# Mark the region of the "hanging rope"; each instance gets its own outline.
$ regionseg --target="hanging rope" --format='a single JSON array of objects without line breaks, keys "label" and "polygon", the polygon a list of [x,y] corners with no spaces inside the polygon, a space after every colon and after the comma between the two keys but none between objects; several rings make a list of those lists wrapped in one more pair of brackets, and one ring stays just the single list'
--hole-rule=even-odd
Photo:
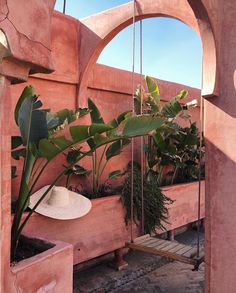
[{"label": "hanging rope", "polygon": [[63,7],[63,14],[65,14],[66,10],[66,0],[64,0]]},{"label": "hanging rope", "polygon": [[[192,258],[191,257],[188,259],[188,263],[194,264],[194,270],[198,270],[200,263],[204,260],[204,256],[200,258],[200,236],[201,214],[201,171],[202,155],[203,123],[203,99],[201,96],[200,101],[200,132],[199,159],[198,188],[198,204],[197,227],[197,251],[196,255],[198,259]],[[134,235],[133,231],[134,215],[134,139],[132,139],[131,144],[131,244],[126,246],[134,249],[139,250],[139,244],[134,244]],[[133,115],[135,115],[134,99],[135,95],[135,61],[136,21],[136,0],[133,0],[133,29],[132,52],[132,85],[133,107]],[[141,226],[142,234],[144,234],[145,226],[144,203],[144,179],[145,155],[143,147],[144,143],[144,138],[142,137],[140,138],[141,150],[141,201],[141,207],[142,211]],[[142,19],[140,22],[140,105],[140,113],[143,114],[143,93],[142,89],[143,73],[143,32]],[[182,259],[178,258],[178,254],[171,253],[171,258],[176,260],[183,261]],[[156,237],[154,241],[159,241]],[[157,251],[154,252],[157,254]],[[170,246],[168,242],[168,246]]]},{"label": "hanging rope", "polygon": [[200,147],[199,156],[199,164],[198,183],[198,213],[197,232],[197,256],[199,259],[200,249],[200,235],[201,217],[201,173],[202,155],[202,148],[203,130],[203,99],[201,95],[200,100],[200,142],[199,149]]},{"label": "hanging rope", "polygon": [[[133,3],[133,31],[132,50],[132,87],[133,107],[133,115],[135,115],[134,101],[135,89],[135,82],[134,78],[135,72],[135,48],[136,28],[136,16],[135,18],[136,10],[136,0],[134,0]],[[134,140],[132,137],[131,146],[131,242],[133,242],[134,238],[133,230],[134,214]]]},{"label": "hanging rope", "polygon": [[[144,235],[145,229],[145,225],[144,206],[144,148],[143,150],[144,142],[144,138],[142,135],[140,139],[141,151],[140,149],[141,153],[141,210],[141,229],[142,235]],[[143,114],[143,92],[142,88],[143,74],[143,38],[142,40],[143,34],[143,24],[141,19],[140,22],[140,96],[141,94],[140,98],[141,102],[140,113]]]}]

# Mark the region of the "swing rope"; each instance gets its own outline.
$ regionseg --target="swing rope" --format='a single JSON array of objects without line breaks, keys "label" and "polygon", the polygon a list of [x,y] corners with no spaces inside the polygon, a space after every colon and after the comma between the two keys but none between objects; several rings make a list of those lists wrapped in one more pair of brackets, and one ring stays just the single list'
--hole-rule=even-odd
[{"label": "swing rope", "polygon": [[[134,102],[135,90],[135,52],[136,46],[135,48],[136,30],[136,0],[134,0],[133,3],[133,30],[132,49],[132,88],[133,108],[133,117],[135,114]],[[131,144],[131,242],[133,242],[134,238],[133,228],[134,218],[134,140],[132,137]]]},{"label": "swing rope", "polygon": [[64,0],[63,5],[63,14],[65,14],[66,10],[66,0]]},{"label": "swing rope", "polygon": [[[201,257],[200,256],[200,237],[201,215],[201,174],[202,152],[202,145],[203,133],[202,135],[203,127],[203,100],[201,96],[200,101],[200,132],[199,155],[199,161],[198,184],[198,200],[197,223],[197,258]],[[136,4],[137,0],[133,0],[133,20],[132,24],[133,28],[132,51],[132,86],[133,108],[133,115],[135,115],[134,99],[135,97],[135,61],[136,39]],[[142,235],[144,235],[145,229],[144,202],[144,162],[145,156],[143,147],[144,143],[144,138],[142,137],[140,138],[141,152],[141,199],[141,229]],[[131,144],[131,243],[135,242],[134,241],[133,222],[134,224],[134,139],[132,139]],[[140,103],[141,105],[140,110],[140,114],[143,114],[143,92],[142,88],[143,74],[143,24],[141,19],[140,21],[140,82]],[[197,271],[199,264],[194,265]]]},{"label": "swing rope", "polygon": [[[140,157],[141,163],[141,209],[142,207],[141,214],[141,232],[143,236],[145,232],[145,225],[144,206],[144,147],[143,149],[144,143],[144,138],[145,137],[141,136],[140,141],[140,145],[141,159]],[[143,24],[141,19],[140,21],[140,106],[140,114],[143,114],[143,91],[142,87],[143,75],[143,39],[142,41],[143,33]]]},{"label": "swing rope", "polygon": [[198,166],[199,170],[198,175],[198,212],[197,231],[197,256],[199,259],[200,251],[200,235],[201,217],[201,174],[202,156],[202,149],[203,131],[203,99],[201,95],[200,100],[200,133],[199,152],[199,162]]}]

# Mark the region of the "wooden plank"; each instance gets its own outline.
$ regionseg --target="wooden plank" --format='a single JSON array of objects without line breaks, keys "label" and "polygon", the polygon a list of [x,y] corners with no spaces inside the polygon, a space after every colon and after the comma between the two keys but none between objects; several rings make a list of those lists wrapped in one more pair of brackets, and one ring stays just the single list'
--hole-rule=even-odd
[{"label": "wooden plank", "polygon": [[196,256],[197,252],[197,248],[196,247],[192,247],[190,250],[184,253],[183,252],[183,256],[187,257],[192,258],[195,256]]},{"label": "wooden plank", "polygon": [[152,246],[152,247],[157,250],[160,250],[170,244],[169,243],[169,242],[165,240],[162,241],[164,242],[155,243],[157,244]]},{"label": "wooden plank", "polygon": [[177,242],[170,241],[172,242],[168,244],[170,245],[165,246],[167,247],[162,248],[162,250],[167,251],[168,251],[174,248],[178,245],[180,244]]},{"label": "wooden plank", "polygon": [[192,247],[188,245],[184,245],[186,246],[176,252],[178,255],[182,255],[187,252],[191,250],[192,248]]},{"label": "wooden plank", "polygon": [[195,257],[196,253],[196,247],[192,247],[188,245],[177,243],[179,242],[172,242],[167,240],[159,239],[155,237],[149,237],[152,239],[146,239],[146,246],[144,241],[141,244],[128,242],[126,245],[127,247],[140,251],[156,255],[189,264],[195,265],[200,262],[201,263],[204,259],[204,252],[205,251],[201,250],[201,254],[198,259]]},{"label": "wooden plank", "polygon": [[139,237],[134,240],[134,243],[140,243],[146,240],[147,239],[151,238],[150,234],[146,234],[144,235]]},{"label": "wooden plank", "polygon": [[138,245],[134,243],[127,243],[127,246],[132,249],[144,252],[149,253],[160,256],[164,257],[178,261],[190,264],[194,264],[197,262],[192,259],[189,259],[180,255],[173,253],[171,253],[167,251],[163,251],[160,249],[158,250],[152,247],[142,246]]},{"label": "wooden plank", "polygon": [[148,246],[150,244],[155,243],[159,243],[160,239],[156,238],[153,237],[153,238],[146,240],[145,242],[139,243],[137,244],[144,246]]},{"label": "wooden plank", "polygon": [[161,246],[166,243],[166,241],[161,239],[157,239],[159,240],[155,242],[148,245],[148,247],[156,247],[154,248]]},{"label": "wooden plank", "polygon": [[186,246],[183,244],[177,244],[179,245],[169,250],[170,253],[176,253],[176,252]]}]

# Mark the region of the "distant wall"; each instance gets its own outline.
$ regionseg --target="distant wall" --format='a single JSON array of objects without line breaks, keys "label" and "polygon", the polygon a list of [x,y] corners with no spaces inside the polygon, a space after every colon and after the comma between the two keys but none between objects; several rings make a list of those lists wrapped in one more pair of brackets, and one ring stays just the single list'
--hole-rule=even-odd
[{"label": "distant wall", "polygon": [[[65,108],[74,109],[78,107],[77,102],[79,79],[79,67],[78,56],[80,47],[78,33],[79,35],[79,21],[71,17],[55,12],[52,22],[52,54],[55,71],[51,74],[36,74],[31,76],[26,84],[11,85],[11,91],[12,105],[14,109],[17,100],[22,90],[25,86],[30,84],[34,86],[42,101],[45,108],[51,108],[53,112]],[[87,93],[95,102],[101,110],[102,114],[107,122],[122,112],[132,108],[132,95],[131,72],[117,69],[102,65],[97,64],[94,69],[89,79]],[[181,90],[186,89],[189,93],[188,100],[194,99],[200,97],[200,90],[171,82],[157,80],[160,88],[161,96],[162,101],[167,101]],[[51,164],[51,168],[44,175],[37,188],[42,186],[51,182],[54,177],[63,166],[64,157]],[[107,173],[115,169],[124,168],[130,159],[130,149],[127,147],[123,154],[117,159],[112,160],[107,167],[107,172],[104,177],[105,178]],[[17,196],[20,176],[13,180],[13,196]],[[193,121],[199,121],[199,108],[191,109]],[[12,118],[12,135],[17,135],[18,131]],[[140,84],[140,75],[135,74],[135,85]],[[17,165],[19,174],[21,170],[21,164],[13,160],[13,165]],[[63,178],[59,184],[65,184],[65,178]],[[84,165],[90,166],[89,161]]]}]

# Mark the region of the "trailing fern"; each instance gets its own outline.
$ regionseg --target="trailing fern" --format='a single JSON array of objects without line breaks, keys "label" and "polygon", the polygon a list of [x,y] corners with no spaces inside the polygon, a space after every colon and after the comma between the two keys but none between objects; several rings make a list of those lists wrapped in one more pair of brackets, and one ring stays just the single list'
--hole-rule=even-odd
[{"label": "trailing fern", "polygon": [[[158,185],[156,175],[154,172],[152,173],[149,172],[148,176],[144,176],[144,227],[145,233],[155,232],[157,227],[158,228],[165,231],[164,223],[168,223],[168,210],[167,206],[174,202],[169,198],[164,195]],[[134,162],[133,178],[134,182],[133,194],[134,196],[134,221],[138,224],[140,223],[142,216],[142,202],[141,189],[142,191],[141,170],[139,163]],[[129,163],[127,170],[127,175],[123,185],[122,195],[121,200],[126,209],[126,215],[125,219],[127,224],[131,217],[131,163]]]}]

